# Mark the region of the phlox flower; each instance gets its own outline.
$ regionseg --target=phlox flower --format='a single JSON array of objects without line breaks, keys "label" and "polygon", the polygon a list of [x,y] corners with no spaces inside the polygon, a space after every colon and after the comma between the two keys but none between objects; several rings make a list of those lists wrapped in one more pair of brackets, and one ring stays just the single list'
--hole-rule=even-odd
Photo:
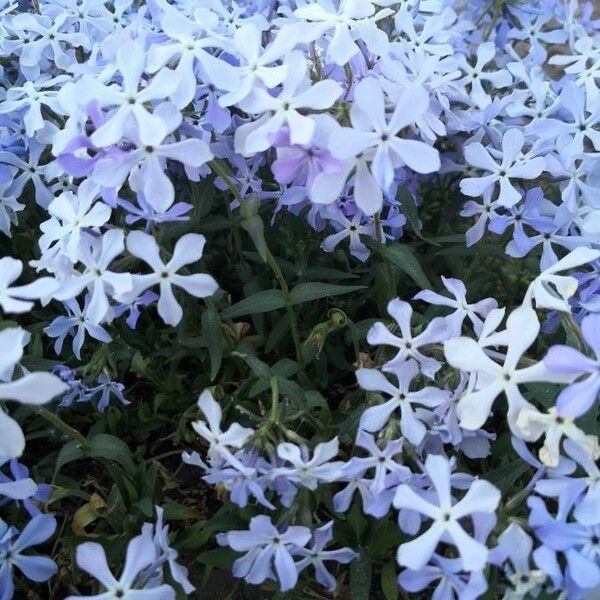
[{"label": "phlox flower", "polygon": [[505,573],[513,588],[506,593],[505,600],[520,600],[532,592],[535,593],[546,580],[546,575],[541,569],[535,569],[530,566],[530,559],[533,547],[533,540],[517,523],[511,523],[498,538],[498,546],[490,552],[494,562],[505,565]]},{"label": "phlox flower", "polygon": [[358,558],[358,554],[350,548],[343,548],[332,550],[325,549],[333,539],[333,521],[330,522],[314,530],[312,534],[312,540],[310,545],[306,547],[298,547],[295,551],[295,555],[302,557],[300,561],[296,563],[296,567],[299,573],[311,566],[314,568],[316,581],[331,591],[335,590],[337,582],[333,576],[328,570],[324,563],[326,562],[334,562],[346,564]]},{"label": "phlox flower", "polygon": [[85,267],[84,272],[74,274],[61,281],[59,289],[53,294],[56,299],[63,301],[75,298],[85,289],[89,290],[90,298],[86,310],[86,318],[95,323],[100,323],[104,320],[109,309],[109,296],[117,298],[121,297],[132,290],[132,277],[130,273],[119,273],[110,270],[110,265],[116,257],[124,252],[124,232],[119,229],[111,229],[99,237],[89,239],[90,244],[82,244],[79,249],[79,260]]},{"label": "phlox flower", "polygon": [[337,437],[327,442],[317,444],[313,453],[313,457],[309,459],[307,448],[297,446],[288,442],[280,443],[277,448],[277,455],[285,463],[291,463],[291,467],[283,466],[274,470],[273,475],[284,477],[295,484],[315,491],[319,483],[334,481],[340,476],[342,463],[340,461],[329,462],[338,455],[339,442]]},{"label": "phlox flower", "polygon": [[359,429],[356,439],[356,445],[368,452],[369,456],[353,456],[343,468],[343,474],[355,478],[364,476],[369,470],[374,469],[373,477],[369,484],[369,490],[375,495],[381,494],[388,486],[388,476],[392,475],[396,482],[407,480],[411,474],[410,469],[401,463],[397,458],[402,453],[404,442],[403,438],[387,441],[381,449],[376,442],[374,435]]},{"label": "phlox flower", "polygon": [[[37,405],[45,404],[68,389],[68,386],[55,375],[43,372],[28,373],[9,382],[0,382],[0,400],[13,400],[24,404]],[[21,456],[25,446],[25,437],[18,423],[9,416],[4,410],[0,409],[0,463],[4,463],[8,459]],[[16,327],[9,327],[0,331],[0,373],[12,372],[13,367],[22,359],[26,333],[23,329]]]},{"label": "phlox flower", "polygon": [[[167,126],[161,118],[148,110],[145,105],[150,102],[166,99],[174,88],[174,78],[165,70],[158,72],[147,86],[141,88],[147,57],[146,49],[137,41],[130,39],[118,47],[115,59],[117,69],[122,78],[122,85],[103,85],[98,82],[96,93],[97,101],[101,107],[111,107],[115,109],[106,121],[95,130],[90,139],[95,146],[101,148],[113,145],[120,141],[131,127],[143,144],[153,144],[157,138],[163,139],[167,133]],[[74,88],[71,93],[76,94],[78,90]]]},{"label": "phlox flower", "polygon": [[66,600],[83,600],[87,598],[92,598],[96,600],[111,600],[118,598],[125,600],[175,600],[175,590],[167,584],[148,586],[148,577],[145,572],[148,568],[152,568],[160,557],[155,546],[150,528],[142,528],[142,534],[131,539],[128,545],[124,564],[121,574],[118,580],[110,571],[104,549],[101,545],[95,542],[85,542],[77,546],[75,554],[76,562],[79,567],[102,584],[106,591],[91,596],[69,595]]},{"label": "phlox flower", "polygon": [[204,236],[190,233],[181,237],[175,245],[171,259],[166,263],[161,259],[159,247],[154,237],[141,231],[132,231],[127,238],[127,250],[132,254],[149,265],[153,272],[149,274],[134,274],[133,283],[134,289],[139,293],[158,284],[160,288],[160,293],[157,305],[158,312],[165,323],[173,326],[179,324],[184,312],[173,294],[172,285],[180,287],[193,296],[200,298],[211,296],[218,288],[216,281],[209,275],[197,273],[190,275],[181,275],[177,273],[183,266],[196,262],[202,257],[205,240]]},{"label": "phlox flower", "polygon": [[29,477],[29,470],[25,465],[19,462],[16,458],[13,458],[7,463],[10,471],[10,476],[0,471],[0,496],[4,495],[6,498],[0,501],[0,506],[7,504],[10,500],[14,500],[18,505],[22,505],[32,518],[41,513],[41,512],[34,502],[46,503],[48,500],[52,491],[52,486],[48,484],[38,484]]},{"label": "phlox flower", "polygon": [[0,103],[0,114],[15,113],[22,110],[22,120],[27,136],[31,137],[44,128],[46,122],[42,114],[42,107],[46,106],[55,112],[62,113],[61,109],[57,101],[57,92],[55,88],[69,79],[69,75],[60,75],[53,78],[42,76],[34,81],[26,81],[20,86],[14,85],[7,90],[5,100]]},{"label": "phlox flower", "polygon": [[472,373],[476,376],[474,388],[466,392],[458,402],[457,409],[461,427],[472,430],[480,428],[490,415],[493,403],[502,392],[506,396],[508,407],[507,419],[510,428],[516,435],[523,436],[523,431],[515,428],[517,418],[523,409],[535,409],[523,396],[519,388],[523,383],[538,382],[568,382],[573,376],[550,372],[542,362],[523,368],[518,368],[519,361],[524,353],[535,341],[540,329],[540,323],[534,310],[524,305],[511,312],[506,323],[507,349],[502,365],[494,361],[475,340],[465,337],[452,338],[444,343],[444,353],[449,364],[466,372]]},{"label": "phlox flower", "polygon": [[512,82],[512,77],[509,71],[505,69],[498,69],[494,71],[489,70],[485,70],[486,65],[493,61],[496,55],[496,44],[492,42],[485,42],[477,46],[475,63],[472,67],[465,57],[460,55],[457,59],[459,68],[464,72],[464,76],[459,80],[455,82],[455,86],[470,87],[468,94],[477,107],[483,108],[491,102],[491,96],[483,89],[483,82],[489,82],[493,88],[498,89],[508,87]]},{"label": "phlox flower", "polygon": [[99,191],[98,187],[89,180],[85,180],[78,188],[77,193],[69,192],[64,192],[52,201],[48,207],[49,219],[43,222],[40,226],[42,233],[38,243],[43,254],[41,264],[49,257],[63,252],[73,263],[79,259],[80,251],[83,241],[89,239],[90,232],[96,232],[98,228],[107,223],[111,215],[111,207],[100,201],[96,201]]},{"label": "phlox flower", "polygon": [[264,48],[261,40],[262,33],[257,24],[247,22],[234,31],[230,43],[232,52],[238,59],[239,65],[232,65],[226,61],[209,56],[205,57],[203,61],[203,66],[207,73],[210,81],[217,87],[225,91],[219,98],[219,105],[223,107],[231,106],[242,102],[257,89],[261,88],[272,89],[279,85],[283,82],[292,66],[299,67],[298,62],[275,64],[293,49],[297,41],[297,34],[289,27],[284,27],[278,31],[269,45]]},{"label": "phlox flower", "polygon": [[595,359],[590,358],[575,348],[564,345],[556,345],[551,347],[545,357],[544,362],[548,369],[554,372],[567,373],[576,375],[589,374],[586,378],[570,385],[562,390],[556,401],[556,408],[562,414],[572,417],[577,417],[587,412],[596,401],[600,392],[600,314],[591,314],[583,318],[581,325],[581,333],[585,341],[595,354]]},{"label": "phlox flower", "polygon": [[232,458],[231,450],[241,448],[249,437],[255,432],[252,429],[243,427],[237,423],[232,423],[226,431],[221,430],[222,411],[220,406],[212,394],[209,390],[204,390],[198,400],[198,406],[208,421],[197,420],[191,424],[197,434],[209,443],[209,457],[213,460],[228,460]]},{"label": "phlox flower", "polygon": [[10,257],[2,257],[0,260],[0,306],[5,313],[24,313],[30,311],[33,306],[32,300],[36,300],[50,297],[56,289],[57,283],[52,277],[41,277],[28,284],[17,286],[10,286],[21,274],[23,265],[21,261]]},{"label": "phlox flower", "polygon": [[302,5],[295,9],[293,16],[309,22],[300,29],[306,31],[305,35],[310,41],[322,39],[328,33],[332,32],[331,39],[326,41],[326,59],[342,66],[346,64],[361,51],[354,40],[362,39],[372,51],[383,53],[387,45],[387,36],[375,26],[377,21],[393,13],[389,8],[377,11],[370,0],[342,0],[337,8],[329,0]]},{"label": "phlox flower", "polygon": [[414,297],[415,300],[422,300],[430,304],[449,307],[454,309],[453,313],[444,317],[446,322],[449,335],[455,336],[460,335],[464,319],[468,318],[472,324],[476,333],[480,333],[483,323],[480,317],[486,317],[492,309],[497,308],[497,301],[492,298],[487,298],[474,303],[468,303],[466,296],[467,291],[463,282],[454,278],[447,278],[443,276],[441,278],[444,286],[455,298],[448,298],[429,290],[424,290],[418,293]]},{"label": "phlox flower", "polygon": [[570,313],[571,309],[569,302],[576,292],[578,287],[578,281],[574,276],[560,275],[561,271],[566,271],[593,261],[600,257],[600,251],[590,248],[578,247],[554,264],[548,267],[537,276],[530,284],[525,295],[523,305],[535,303],[536,307]]},{"label": "phlox flower", "polygon": [[[214,157],[206,141],[195,138],[190,138],[174,142],[164,142],[167,131],[154,130],[145,133],[143,141],[135,135],[136,144],[134,148],[127,152],[120,151],[109,154],[97,161],[92,174],[92,180],[105,187],[119,189],[128,177],[137,190],[143,193],[144,199],[156,213],[164,213],[171,208],[175,198],[175,192],[172,182],[165,172],[165,163],[167,159],[179,162],[189,167],[198,168]],[[162,115],[158,108],[153,115],[159,119]]]},{"label": "phlox flower", "polygon": [[[357,169],[354,183],[356,204],[367,214],[372,215],[381,208],[383,201],[382,191],[387,191],[394,178],[394,169],[406,165],[418,173],[432,173],[440,168],[439,153],[433,148],[424,142],[399,136],[400,131],[415,122],[427,109],[429,97],[424,88],[415,86],[406,90],[397,101],[393,112],[389,119],[386,116],[385,99],[381,85],[375,78],[367,78],[360,81],[354,89],[354,100],[351,110],[352,127],[342,127],[330,136],[329,148],[334,157],[346,161],[362,154],[371,161],[369,169]],[[323,193],[326,180],[324,176],[318,176],[315,181],[314,198]]]},{"label": "phlox flower", "polygon": [[534,179],[540,175],[545,168],[545,160],[542,156],[532,157],[522,154],[525,139],[523,133],[517,127],[506,130],[502,138],[502,150],[500,154],[500,164],[496,161],[491,152],[478,142],[474,142],[465,146],[464,151],[466,162],[475,167],[491,173],[485,176],[462,179],[459,186],[463,194],[475,197],[483,194],[498,183],[499,187],[498,203],[505,206],[509,207],[517,203],[523,195],[515,189],[511,179]]},{"label": "phlox flower", "polygon": [[415,593],[423,591],[436,582],[438,582],[431,598],[437,600],[474,600],[484,594],[488,587],[484,575],[479,571],[464,573],[460,559],[450,559],[434,554],[429,564],[418,570],[406,569],[401,572],[398,578],[399,585],[409,593]]},{"label": "phlox flower", "polygon": [[412,404],[434,408],[449,398],[449,392],[428,385],[417,391],[409,391],[411,382],[419,373],[418,365],[412,358],[405,362],[386,368],[385,371],[394,375],[399,383],[397,387],[390,383],[378,369],[359,369],[356,374],[360,386],[366,390],[383,392],[392,397],[383,404],[367,408],[360,417],[359,428],[369,432],[375,432],[382,429],[396,410],[400,408],[400,428],[403,436],[412,444],[416,446],[421,443],[426,433],[426,428],[415,412]]},{"label": "phlox flower", "polygon": [[291,143],[305,145],[311,142],[316,128],[315,121],[308,115],[301,115],[300,109],[322,110],[330,107],[342,94],[342,87],[336,80],[323,80],[311,85],[306,73],[307,65],[302,53],[294,51],[287,56],[285,63],[287,69],[281,92],[276,96],[271,95],[267,90],[255,87],[240,106],[249,113],[263,115],[257,120],[246,124],[236,129],[234,141],[235,150],[245,156],[251,156],[267,149],[272,145],[268,137],[287,125]]},{"label": "phlox flower", "polygon": [[367,335],[367,341],[372,345],[387,345],[395,347],[398,351],[394,358],[387,362],[384,366],[384,371],[411,358],[417,362],[424,375],[433,379],[436,373],[442,366],[440,362],[423,354],[420,349],[425,346],[441,342],[448,337],[447,327],[443,318],[434,318],[420,334],[412,335],[411,321],[413,312],[412,307],[408,303],[396,298],[389,302],[387,308],[388,313],[393,317],[400,329],[400,336],[393,333],[381,322],[375,323],[370,329]]},{"label": "phlox flower", "polygon": [[59,165],[55,161],[42,164],[41,159],[46,146],[35,138],[29,138],[27,142],[27,151],[23,157],[14,152],[0,151],[0,164],[14,168],[11,176],[11,180],[7,182],[6,194],[15,198],[21,198],[26,187],[29,183],[33,187],[35,200],[37,204],[43,208],[47,208],[54,196],[48,186],[48,182],[57,177],[60,173]]},{"label": "phlox flower", "polygon": [[364,219],[362,214],[358,212],[351,218],[347,217],[341,210],[337,210],[333,214],[329,214],[329,221],[338,231],[327,236],[321,244],[321,248],[327,252],[332,252],[342,240],[349,239],[350,254],[362,262],[365,262],[370,255],[370,251],[360,238],[361,234],[370,237],[375,237],[374,226],[370,223],[363,223]]},{"label": "phlox flower", "polygon": [[53,535],[56,529],[56,520],[51,515],[39,514],[31,519],[21,532],[10,526],[0,519],[0,600],[11,600],[14,594],[13,573],[14,568],[18,569],[26,578],[34,582],[44,582],[51,578],[57,571],[57,566],[55,562],[46,556],[24,554],[24,551],[31,547],[46,541]]},{"label": "phlox flower", "polygon": [[394,506],[399,509],[403,508],[412,510],[424,515],[434,521],[428,530],[411,541],[400,545],[397,556],[399,564],[415,570],[421,569],[425,566],[441,540],[455,545],[460,556],[463,570],[470,571],[479,571],[486,564],[488,553],[486,546],[469,535],[459,521],[469,516],[475,521],[480,514],[493,514],[500,500],[500,492],[496,487],[484,480],[473,481],[464,497],[456,503],[451,494],[451,479],[450,462],[441,455],[428,455],[425,464],[425,471],[432,483],[435,493],[434,498],[430,501],[417,494],[409,485],[403,484],[398,487],[394,500]]},{"label": "phlox flower", "polygon": [[[600,519],[597,513],[575,516],[575,520],[568,522],[564,516],[559,514],[554,518],[547,514],[543,520],[536,516],[536,511],[532,510],[530,517],[530,524],[533,528],[535,536],[542,542],[543,546],[534,552],[537,564],[551,576],[560,568],[556,559],[556,554],[563,554],[565,561],[565,575],[568,587],[570,579],[572,586],[588,592],[600,584]],[[576,597],[576,589],[572,589],[573,596]]]},{"label": "phlox flower", "polygon": [[44,333],[50,337],[55,338],[54,349],[56,354],[60,354],[67,335],[73,335],[73,343],[72,347],[74,355],[81,361],[81,351],[85,338],[86,333],[96,340],[106,343],[113,339],[106,330],[98,324],[92,321],[87,314],[90,298],[89,293],[85,298],[83,310],[76,300],[67,300],[63,304],[68,314],[67,316],[60,316],[55,319],[44,329]]},{"label": "phlox flower", "polygon": [[219,536],[218,540],[221,545],[226,545],[239,552],[247,552],[244,556],[236,560],[233,567],[234,576],[244,578],[248,583],[257,584],[261,583],[267,579],[276,579],[279,583],[282,592],[292,589],[296,585],[298,578],[298,572],[292,554],[296,547],[305,547],[311,537],[311,533],[308,528],[300,526],[290,526],[281,531],[272,524],[271,519],[265,516],[260,515],[250,519],[249,530],[230,531]]}]

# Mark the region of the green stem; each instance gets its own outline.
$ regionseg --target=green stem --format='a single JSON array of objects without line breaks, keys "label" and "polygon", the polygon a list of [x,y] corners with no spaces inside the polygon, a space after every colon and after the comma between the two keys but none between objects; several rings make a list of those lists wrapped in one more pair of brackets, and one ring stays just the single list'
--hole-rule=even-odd
[{"label": "green stem", "polygon": [[[286,308],[290,319],[290,324],[295,350],[297,360],[300,365],[304,366],[304,361],[299,333],[297,318],[293,306],[288,305]],[[276,260],[267,247],[266,258],[267,256],[267,261],[273,272],[286,298],[288,298],[290,291],[283,274]]]},{"label": "green stem", "polygon": [[83,435],[75,429],[66,423],[55,414],[40,405],[33,408],[36,413],[47,421],[74,441],[81,446],[86,445],[87,441]]},{"label": "green stem", "polygon": [[[396,298],[396,289],[395,280],[390,262],[384,255],[383,257],[383,261],[386,278],[388,280],[389,298],[390,299]],[[379,245],[383,245],[381,221],[380,212],[376,212],[374,216],[375,231],[376,239]]]},{"label": "green stem", "polygon": [[[231,192],[238,201],[242,209],[249,213],[250,209],[247,205],[246,201],[226,171],[218,161],[212,159],[209,164],[214,173],[221,177]],[[292,306],[287,305],[287,310],[290,320],[290,325],[295,348],[296,356],[298,363],[303,366],[304,364],[296,314]],[[290,291],[284,276],[275,258],[267,247],[266,252],[266,256],[267,262],[279,284],[286,298],[288,298]]]},{"label": "green stem", "polygon": [[278,381],[276,376],[272,376],[270,381],[272,394],[272,400],[269,419],[274,423],[279,423],[279,398]]},{"label": "green stem", "polygon": [[[213,160],[208,163],[210,167],[216,175],[221,177],[226,184],[228,188],[241,205],[245,205],[245,200],[223,167],[215,160]],[[242,246],[237,227],[233,227],[233,236],[235,249],[241,259],[243,259],[241,248]],[[229,204],[226,204],[227,213],[229,218],[232,219],[232,212]]]}]

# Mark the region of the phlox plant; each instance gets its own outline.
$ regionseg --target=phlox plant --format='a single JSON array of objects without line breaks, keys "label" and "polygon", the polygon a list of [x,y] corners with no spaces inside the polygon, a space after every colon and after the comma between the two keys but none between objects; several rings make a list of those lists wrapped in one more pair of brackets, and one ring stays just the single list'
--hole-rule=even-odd
[{"label": "phlox plant", "polygon": [[571,0],[28,0],[0,0],[0,599],[83,600],[283,599],[596,600],[600,597],[600,22],[595,3]]}]

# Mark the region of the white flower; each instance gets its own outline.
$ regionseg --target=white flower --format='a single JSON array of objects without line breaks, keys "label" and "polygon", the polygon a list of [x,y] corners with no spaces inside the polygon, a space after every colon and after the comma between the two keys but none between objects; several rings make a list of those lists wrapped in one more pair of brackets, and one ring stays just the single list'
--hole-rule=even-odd
[{"label": "white flower", "polygon": [[75,298],[87,287],[91,292],[91,297],[87,307],[86,315],[88,319],[94,323],[99,323],[104,320],[109,309],[108,295],[119,298],[132,290],[132,276],[128,273],[117,273],[109,270],[109,266],[114,259],[124,251],[124,232],[119,229],[111,229],[98,238],[92,238],[90,245],[82,245],[80,249],[80,260],[86,268],[83,273],[78,273],[61,282],[60,289],[53,295],[57,299],[63,301]]},{"label": "white flower", "polygon": [[569,382],[574,376],[550,372],[542,361],[526,368],[518,368],[518,363],[524,353],[535,341],[540,329],[540,323],[534,310],[527,306],[520,306],[511,313],[507,320],[507,349],[503,365],[493,361],[475,340],[465,337],[458,337],[444,342],[444,353],[449,364],[464,371],[476,375],[474,390],[466,393],[458,402],[457,409],[461,427],[471,430],[478,430],[490,416],[493,403],[500,394],[505,393],[508,405],[508,424],[515,435],[522,436],[522,432],[515,428],[516,420],[521,409],[535,409],[523,396],[519,388],[521,384],[533,382]]},{"label": "white flower", "polygon": [[111,218],[111,208],[102,202],[95,202],[98,195],[98,187],[89,180],[85,180],[78,188],[77,194],[70,192],[64,192],[51,202],[47,211],[52,217],[39,226],[43,233],[39,239],[39,245],[43,255],[40,265],[44,266],[45,260],[60,252],[65,254],[72,262],[76,262],[79,256],[82,240],[89,237],[88,229],[92,230],[103,225]]},{"label": "white flower", "polygon": [[151,235],[138,231],[132,231],[127,238],[127,250],[133,255],[147,263],[153,271],[151,274],[134,275],[134,288],[140,292],[157,284],[160,284],[160,297],[157,304],[158,312],[164,322],[170,325],[177,325],[183,316],[183,312],[173,293],[172,286],[180,287],[193,296],[200,298],[211,296],[218,288],[218,284],[210,275],[197,273],[190,275],[181,275],[177,273],[183,266],[196,262],[202,257],[205,240],[203,235],[190,233],[183,236],[176,243],[172,257],[167,263],[163,262],[157,242]]},{"label": "white flower", "polygon": [[254,23],[248,23],[236,30],[231,41],[235,53],[239,58],[240,66],[234,66],[223,60],[217,59],[210,55],[202,58],[202,64],[208,75],[211,83],[227,92],[219,97],[219,104],[225,107],[240,103],[256,88],[262,86],[271,89],[281,84],[288,72],[289,65],[285,63],[280,65],[272,65],[291,51],[295,44],[297,37],[290,27],[284,27],[279,31],[270,45],[263,49],[262,42],[262,33]]},{"label": "white flower", "polygon": [[459,502],[454,502],[451,493],[451,473],[449,460],[442,456],[430,454],[425,462],[425,470],[431,481],[436,493],[431,502],[418,495],[412,488],[405,484],[399,485],[394,498],[394,506],[399,509],[410,509],[428,517],[434,521],[428,530],[411,541],[400,545],[397,556],[399,564],[417,570],[424,567],[442,538],[457,547],[464,570],[473,571],[482,569],[486,563],[488,552],[486,546],[469,535],[459,521],[467,516],[485,513],[494,513],[501,497],[498,489],[487,481],[481,480],[474,480],[465,496]]},{"label": "white flower", "polygon": [[400,335],[393,334],[383,323],[377,322],[371,327],[367,335],[368,343],[374,345],[388,345],[398,348],[396,356],[384,365],[384,370],[389,370],[411,358],[418,363],[423,374],[433,379],[436,373],[441,367],[441,363],[435,359],[424,355],[419,351],[422,347],[441,342],[449,337],[444,319],[440,317],[433,319],[422,332],[417,335],[412,335],[411,321],[413,312],[412,307],[408,303],[396,298],[389,302],[387,308],[388,313],[394,318],[400,328]]},{"label": "white flower", "polygon": [[308,457],[308,450],[289,443],[280,443],[277,448],[277,454],[279,458],[292,464],[292,467],[283,467],[275,470],[273,476],[283,476],[288,480],[312,490],[316,490],[319,482],[326,482],[333,481],[341,475],[341,467],[344,463],[339,461],[329,462],[338,455],[339,445],[338,437],[336,437],[328,442],[317,444],[314,450],[312,459]]},{"label": "white flower", "polygon": [[28,284],[19,286],[10,286],[21,274],[23,266],[22,261],[9,257],[4,257],[0,259],[0,306],[4,312],[11,313],[24,313],[30,311],[33,306],[32,300],[49,297],[55,291],[57,284],[53,278],[47,277],[42,277]]},{"label": "white flower", "polygon": [[516,427],[522,434],[523,438],[534,441],[545,435],[545,441],[539,452],[539,457],[542,463],[551,467],[557,467],[560,459],[560,442],[564,436],[576,442],[590,459],[597,461],[600,457],[600,446],[596,435],[587,435],[575,425],[573,417],[560,415],[555,408],[551,408],[547,413],[541,413],[536,410],[526,409],[522,410],[517,418]]},{"label": "white flower", "polygon": [[[13,381],[0,383],[0,400],[12,400],[25,404],[38,405],[45,404],[68,389],[68,385],[52,374],[43,372],[27,374]],[[22,454],[25,446],[25,439],[21,426],[0,408],[0,464],[11,458],[18,457]],[[8,372],[19,362],[23,354],[23,348],[27,334],[22,328],[12,327],[0,331],[0,373]]]},{"label": "white flower", "polygon": [[[372,214],[381,208],[383,200],[382,191],[387,191],[393,181],[396,168],[406,165],[418,173],[432,173],[440,169],[440,160],[438,151],[420,140],[407,139],[398,135],[403,129],[412,124],[427,110],[429,103],[429,95],[423,87],[415,86],[406,90],[398,99],[390,117],[386,117],[385,96],[379,82],[371,77],[359,81],[354,90],[354,100],[350,113],[352,127],[341,127],[330,136],[329,148],[333,156],[341,160],[346,161],[357,156],[370,160],[370,169],[356,170],[355,191],[357,205],[368,214]],[[315,180],[315,188],[318,189],[321,181]]]},{"label": "white flower", "polygon": [[[198,400],[198,406],[206,418],[206,422],[200,420],[192,422],[192,426],[198,435],[204,439],[209,443],[209,456],[213,460],[218,460],[224,458],[229,461],[233,458],[230,449],[238,449],[242,447],[246,441],[254,432],[252,429],[243,427],[237,423],[232,423],[226,431],[221,430],[222,411],[220,406],[209,390],[204,390]],[[237,464],[239,461],[233,460]]]},{"label": "white flower", "polygon": [[359,48],[354,40],[361,37],[372,52],[383,53],[388,43],[387,37],[383,31],[377,28],[376,21],[393,13],[389,8],[375,13],[375,8],[370,0],[340,0],[338,9],[331,2],[311,2],[297,8],[293,13],[295,17],[311,22],[303,27],[307,30],[308,37],[310,41],[323,38],[326,33],[333,29],[333,36],[328,40],[326,54],[327,58],[336,64],[342,66],[348,63],[352,57],[359,53]]},{"label": "white flower", "polygon": [[523,301],[531,305],[534,300],[536,307],[570,313],[571,309],[568,300],[576,293],[578,286],[578,280],[571,276],[559,275],[560,271],[565,271],[593,261],[600,257],[600,251],[584,247],[580,247],[575,249],[556,263],[539,274],[530,285]]},{"label": "white flower", "polygon": [[316,126],[315,122],[310,116],[302,115],[298,109],[322,110],[330,107],[342,93],[342,86],[334,80],[324,80],[311,85],[307,75],[307,63],[301,52],[291,52],[285,63],[287,70],[281,92],[276,96],[271,95],[267,90],[256,87],[240,105],[246,112],[263,115],[259,120],[243,125],[236,130],[234,142],[236,151],[245,156],[250,156],[267,149],[271,146],[270,135],[279,131],[285,124],[289,128],[290,143],[304,145],[311,143]]}]

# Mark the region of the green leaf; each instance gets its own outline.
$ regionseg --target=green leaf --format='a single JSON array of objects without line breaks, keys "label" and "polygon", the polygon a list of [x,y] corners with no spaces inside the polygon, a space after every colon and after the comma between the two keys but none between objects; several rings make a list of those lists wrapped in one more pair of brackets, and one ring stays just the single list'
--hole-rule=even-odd
[{"label": "green leaf", "polygon": [[396,244],[392,245],[383,245],[378,248],[381,255],[403,271],[420,286],[421,289],[427,289],[432,287],[426,275],[414,254],[411,248],[404,244]]},{"label": "green leaf", "polygon": [[424,236],[421,232],[421,226],[418,214],[418,209],[414,198],[405,186],[398,189],[397,199],[400,203],[402,211],[415,234],[421,239],[437,246],[441,245],[430,238]]},{"label": "green leaf", "polygon": [[85,456],[93,458],[103,458],[111,460],[121,465],[127,472],[131,473],[135,471],[135,465],[129,449],[126,443],[119,438],[112,435],[102,433],[97,435],[88,441],[84,450]]},{"label": "green leaf", "polygon": [[529,470],[528,464],[524,461],[512,461],[507,464],[485,473],[485,478],[491,483],[498,487],[503,494],[509,491],[518,478]]},{"label": "green leaf", "polygon": [[226,569],[230,568],[237,555],[234,551],[228,548],[219,548],[201,553],[198,558],[200,562],[208,566]]},{"label": "green leaf", "polygon": [[306,267],[301,274],[304,277],[315,279],[329,279],[333,280],[350,279],[354,279],[358,278],[358,274],[326,267]]},{"label": "green leaf", "polygon": [[266,341],[265,350],[268,353],[272,352],[288,333],[290,329],[290,317],[286,313],[282,318],[277,320],[270,333]]},{"label": "green leaf", "polygon": [[56,478],[56,475],[61,469],[65,465],[76,460],[83,458],[85,455],[81,447],[73,441],[69,441],[61,448],[55,465],[54,478]]},{"label": "green leaf", "polygon": [[398,588],[396,562],[393,560],[384,565],[381,571],[381,587],[386,600],[397,600],[399,596],[399,592]]},{"label": "green leaf", "polygon": [[271,369],[269,365],[259,359],[255,356],[250,354],[246,354],[239,352],[235,351],[231,353],[232,356],[241,358],[252,370],[257,377],[270,378],[272,373]]},{"label": "green leaf", "polygon": [[208,307],[203,313],[201,319],[203,336],[208,352],[211,366],[210,379],[212,382],[217,374],[220,368],[223,356],[223,350],[221,332],[221,324],[218,312],[215,307]]},{"label": "green leaf", "polygon": [[305,282],[296,286],[290,291],[289,300],[289,304],[293,305],[311,301],[332,296],[336,296],[351,293],[360,290],[365,289],[365,286],[345,286],[334,284],[328,284],[320,282]]},{"label": "green leaf", "polygon": [[236,318],[252,314],[259,314],[286,307],[285,297],[282,291],[274,289],[270,289],[257,292],[224,310],[222,314],[224,318]]},{"label": "green leaf", "polygon": [[372,564],[370,559],[363,555],[358,560],[354,561],[350,564],[350,600],[368,600],[370,596],[372,573]]},{"label": "green leaf", "polygon": [[397,198],[401,206],[402,212],[416,235],[420,236],[420,223],[418,215],[418,210],[414,198],[405,186],[403,186],[398,189]]},{"label": "green leaf", "polygon": [[124,468],[126,472],[131,473],[135,472],[135,465],[130,451],[126,443],[120,439],[112,435],[101,433],[86,441],[86,444],[82,447],[72,441],[64,445],[59,454],[55,467],[55,475],[65,465],[76,460],[87,458],[104,458],[115,462],[119,464]]},{"label": "green leaf", "polygon": [[264,262],[267,262],[267,254],[268,250],[264,234],[264,225],[262,219],[257,215],[253,215],[241,221],[243,229],[247,231],[252,239],[256,249]]}]

